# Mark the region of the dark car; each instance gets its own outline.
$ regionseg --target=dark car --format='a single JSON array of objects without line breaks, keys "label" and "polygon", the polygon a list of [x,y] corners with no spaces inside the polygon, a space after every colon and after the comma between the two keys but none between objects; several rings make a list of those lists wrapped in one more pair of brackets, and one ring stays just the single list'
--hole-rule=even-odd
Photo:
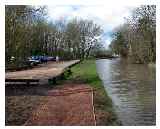
[{"label": "dark car", "polygon": [[56,61],[56,58],[51,56],[31,56],[30,58],[29,56],[29,61],[30,63],[36,65],[34,64],[46,63],[48,61]]}]

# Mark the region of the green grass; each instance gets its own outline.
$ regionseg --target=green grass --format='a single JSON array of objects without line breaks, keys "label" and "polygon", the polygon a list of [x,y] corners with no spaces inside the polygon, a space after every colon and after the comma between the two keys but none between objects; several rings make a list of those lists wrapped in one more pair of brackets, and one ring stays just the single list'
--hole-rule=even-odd
[{"label": "green grass", "polygon": [[119,123],[113,109],[112,102],[104,88],[104,87],[101,80],[100,79],[96,71],[96,67],[95,60],[84,60],[84,61],[79,64],[78,64],[71,68],[72,74],[68,79],[74,82],[77,82],[89,84],[91,86],[95,89],[94,96],[94,103],[96,115],[97,125],[119,125]]}]

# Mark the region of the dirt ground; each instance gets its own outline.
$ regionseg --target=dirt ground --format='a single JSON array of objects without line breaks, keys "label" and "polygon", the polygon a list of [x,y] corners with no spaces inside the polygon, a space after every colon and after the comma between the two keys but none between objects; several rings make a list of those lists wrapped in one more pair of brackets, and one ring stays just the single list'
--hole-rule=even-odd
[{"label": "dirt ground", "polygon": [[58,89],[49,91],[48,94],[51,97],[49,97],[47,102],[41,105],[35,110],[31,116],[31,118],[24,124],[27,125],[63,125],[67,126],[72,125],[88,125],[95,125],[95,118],[93,104],[93,91],[90,87],[82,85],[77,85],[75,86],[65,86],[65,88]]},{"label": "dirt ground", "polygon": [[96,122],[95,119],[93,104],[93,96],[92,89],[88,86],[84,84],[64,84],[66,85],[61,85],[56,88],[45,86],[47,87],[35,87],[25,88],[27,89],[21,88],[22,89],[15,88],[15,90],[11,89],[6,90],[6,125],[95,125]]},{"label": "dirt ground", "polygon": [[48,99],[48,97],[46,96],[36,96],[38,95],[32,96],[34,95],[29,96],[23,95],[25,96],[6,96],[5,107],[6,105],[5,112],[5,125],[8,126],[23,125],[29,118],[33,111],[34,110],[42,103],[45,103]]}]

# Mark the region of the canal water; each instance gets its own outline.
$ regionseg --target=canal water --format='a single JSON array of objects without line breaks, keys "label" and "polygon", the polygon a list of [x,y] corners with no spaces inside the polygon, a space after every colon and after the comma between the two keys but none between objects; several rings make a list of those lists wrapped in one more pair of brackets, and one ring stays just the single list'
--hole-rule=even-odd
[{"label": "canal water", "polygon": [[156,82],[155,67],[151,67],[147,65],[141,64],[130,64],[126,62],[126,61],[119,58],[111,60],[107,59],[101,59],[96,61],[97,71],[102,81],[107,92],[111,98],[113,102],[115,110],[117,114],[118,118],[122,123],[122,125],[155,125],[156,123]]}]

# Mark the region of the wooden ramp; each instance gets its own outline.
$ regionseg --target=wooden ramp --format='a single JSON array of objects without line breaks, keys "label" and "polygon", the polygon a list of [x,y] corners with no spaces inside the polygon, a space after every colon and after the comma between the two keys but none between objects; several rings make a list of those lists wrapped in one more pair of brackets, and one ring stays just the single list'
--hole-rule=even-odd
[{"label": "wooden ramp", "polygon": [[30,118],[24,125],[29,126],[39,125],[44,126],[49,126],[53,125],[60,126],[64,125],[65,126],[75,125],[76,126],[91,126],[96,125],[93,102],[93,89],[86,85],[75,85],[74,87],[70,87],[54,90],[49,91],[48,95],[50,96],[47,103],[45,103],[39,106],[37,110],[35,110]]}]

